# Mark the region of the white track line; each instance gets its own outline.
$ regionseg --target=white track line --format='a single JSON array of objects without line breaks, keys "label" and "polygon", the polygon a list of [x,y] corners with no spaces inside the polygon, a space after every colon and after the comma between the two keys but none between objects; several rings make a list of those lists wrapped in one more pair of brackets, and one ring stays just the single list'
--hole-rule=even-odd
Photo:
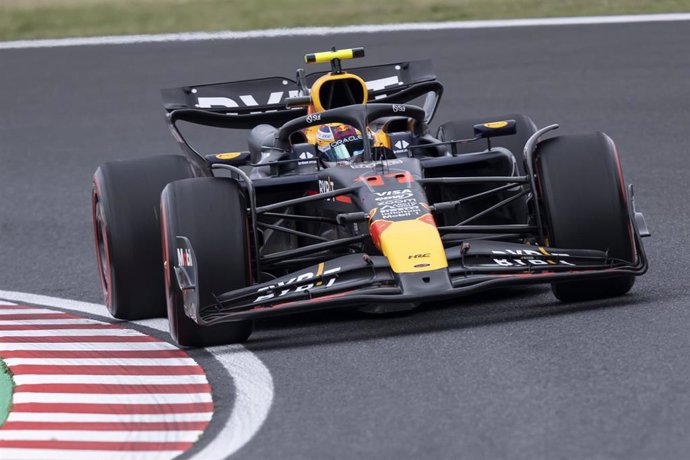
[{"label": "white track line", "polygon": [[47,348],[54,351],[72,351],[76,350],[93,351],[124,351],[129,350],[142,351],[165,350],[177,350],[178,348],[166,342],[104,342],[82,343],[51,343],[47,345],[46,343],[0,343],[0,351],[41,351]]},{"label": "white track line", "polygon": [[[185,422],[205,422],[211,419],[213,414],[210,412],[199,412],[195,413],[143,414],[79,414],[79,419],[85,422],[115,422],[128,423]],[[7,422],[44,422],[48,420],[52,422],[73,422],[75,417],[74,413],[55,413],[15,412],[11,412],[8,417]]]},{"label": "white track line", "polygon": [[14,330],[8,331],[2,330],[1,337],[44,337],[67,336],[71,337],[78,336],[121,336],[125,337],[138,336],[142,336],[143,334],[131,329],[120,328],[114,329],[62,329],[40,330]]},{"label": "white track line", "polygon": [[685,21],[690,20],[690,13],[669,13],[667,14],[654,14],[576,17],[544,18],[435,22],[430,22],[372,25],[359,25],[336,27],[316,27],[286,28],[244,31],[196,32],[170,34],[109,36],[0,42],[0,50],[7,49],[46,48],[60,47],[149,43],[244,39],[304,36],[321,36],[339,34],[350,34],[447,30],[546,26],[616,24],[651,22]]},{"label": "white track line", "polygon": [[[257,433],[267,417],[273,401],[274,393],[273,379],[270,372],[258,357],[240,345],[213,347],[207,349],[221,364],[233,380],[235,392],[233,408],[229,418],[213,439],[190,458],[199,460],[220,459],[230,456],[246,444]],[[0,298],[12,301],[66,309],[98,316],[109,319],[106,309],[103,305],[39,295],[9,291],[0,291]],[[108,452],[74,451],[74,456],[70,451],[68,457],[45,455],[40,455],[49,452],[45,450],[32,457],[15,457],[22,460],[33,459],[50,460],[54,458],[77,460],[98,458],[100,460],[109,460]],[[147,320],[135,322],[167,333],[167,322],[160,320]],[[182,377],[205,377],[203,376],[145,376],[147,382],[155,377],[162,377],[157,383],[164,383],[166,378],[173,383],[206,383],[182,381]],[[128,460],[156,460],[154,455],[146,456],[147,452],[137,453],[128,452]],[[228,394],[213,394],[217,405],[223,405],[223,400],[233,398]],[[117,376],[94,376],[89,383],[106,383],[101,380]],[[82,383],[85,381],[70,381],[74,376],[62,376],[67,380],[63,383]],[[19,421],[14,413],[10,413],[8,419]],[[16,385],[32,383],[26,380],[22,383],[15,380]],[[122,344],[122,345],[140,346],[144,343]],[[177,414],[176,417],[189,416],[193,414]],[[105,342],[88,345],[105,346]],[[55,346],[64,344],[50,344],[51,348],[57,350]],[[4,449],[3,453],[8,454],[11,449]],[[67,453],[63,450],[60,455]]]},{"label": "white track line", "polygon": [[125,405],[138,404],[163,404],[167,405],[191,403],[205,403],[212,402],[211,393],[182,393],[130,394],[64,393],[45,393],[15,392],[12,400],[13,404],[30,403],[42,403],[101,404],[105,402],[108,404],[121,404]]},{"label": "white track line", "polygon": [[57,450],[43,449],[21,449],[3,448],[3,452],[6,456],[2,457],[3,460],[92,460],[96,459],[101,460],[151,460],[168,459],[173,457],[182,453],[181,451],[125,451],[83,450],[73,450],[61,449]]},{"label": "white track line", "polygon": [[[197,364],[195,360],[191,358],[80,358],[76,359],[64,358],[5,358],[4,361],[9,367],[20,365],[69,366],[116,366],[133,367],[142,366],[146,367],[153,366],[196,366]],[[1,335],[7,331],[0,331]]]},{"label": "white track line", "polygon": [[16,385],[42,384],[49,380],[53,384],[82,384],[87,382],[91,384],[117,384],[124,385],[136,383],[137,384],[153,385],[172,384],[202,384],[207,383],[205,375],[151,375],[143,376],[139,375],[135,376],[130,375],[126,376],[118,375],[63,375],[22,374],[13,376],[13,379]]},{"label": "white track line", "polygon": [[[147,443],[160,442],[193,442],[197,441],[203,431],[197,430],[149,431],[112,431],[98,430],[94,431],[78,430],[0,430],[0,440],[45,441],[53,440],[58,441],[86,441],[109,442],[143,442]],[[70,457],[64,455],[63,459],[69,459]]]},{"label": "white track line", "polygon": [[[268,414],[274,395],[274,388],[271,374],[258,357],[240,345],[213,347],[208,349],[226,369],[232,369],[231,373],[236,387],[235,405],[226,426],[215,438],[220,442],[211,442],[192,458],[201,460],[225,458],[238,450],[251,440],[258,430]],[[218,399],[216,405],[223,399]],[[261,421],[257,427],[257,420]]]},{"label": "white track line", "polygon": [[88,319],[37,319],[15,320],[10,320],[4,319],[0,314],[0,327],[21,326],[43,326],[66,325],[98,325],[107,324],[102,322]]}]

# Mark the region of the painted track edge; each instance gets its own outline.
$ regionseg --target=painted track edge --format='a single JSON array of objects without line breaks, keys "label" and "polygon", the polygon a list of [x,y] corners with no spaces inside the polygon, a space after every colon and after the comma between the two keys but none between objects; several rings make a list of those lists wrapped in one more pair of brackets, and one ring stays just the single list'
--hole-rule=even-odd
[{"label": "painted track edge", "polygon": [[[201,460],[211,458],[228,458],[249,442],[258,432],[268,416],[273,402],[274,392],[273,380],[269,370],[258,357],[241,345],[225,345],[206,349],[223,367],[234,382],[235,390],[235,402],[229,417],[225,424],[205,446],[190,456],[182,454],[182,457],[191,460]],[[112,321],[103,305],[80,301],[20,292],[0,290],[0,298],[12,302],[22,302],[56,308],[63,310],[81,312]],[[162,332],[167,332],[167,321],[159,319],[132,322],[138,325],[152,328]]]},{"label": "painted track edge", "polygon": [[431,22],[323,27],[281,28],[243,31],[193,32],[162,34],[107,36],[8,41],[0,42],[0,50],[88,46],[200,41],[219,40],[238,40],[242,39],[307,36],[415,31],[453,30],[495,28],[555,26],[574,25],[623,24],[653,22],[690,21],[690,13],[679,13],[643,14],[600,16],[589,16],[488,20]]}]

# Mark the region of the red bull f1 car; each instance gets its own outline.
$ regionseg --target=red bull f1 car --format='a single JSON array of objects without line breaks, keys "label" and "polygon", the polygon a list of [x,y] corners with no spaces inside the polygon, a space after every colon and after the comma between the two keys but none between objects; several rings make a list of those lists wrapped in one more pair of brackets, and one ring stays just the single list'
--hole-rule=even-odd
[{"label": "red bull f1 car", "polygon": [[[168,315],[172,337],[183,347],[242,342],[249,337],[256,319],[329,308],[356,308],[373,314],[408,310],[423,304],[499,287],[531,283],[550,283],[556,297],[567,302],[624,295],[648,268],[641,238],[650,235],[642,215],[635,207],[632,187],[625,184],[615,143],[604,133],[554,136],[555,124],[538,129],[528,117],[517,114],[455,120],[429,128],[444,90],[427,60],[343,69],[344,60],[364,56],[363,48],[308,54],[305,62],[330,64],[330,70],[307,74],[299,68],[295,79],[279,77],[162,90],[168,125],[185,156],[168,155],[105,163],[96,170],[93,185],[93,216],[99,272],[106,303],[113,316],[127,320]],[[203,153],[191,146],[181,127],[184,123],[220,128],[248,130],[247,145],[231,152]]]}]

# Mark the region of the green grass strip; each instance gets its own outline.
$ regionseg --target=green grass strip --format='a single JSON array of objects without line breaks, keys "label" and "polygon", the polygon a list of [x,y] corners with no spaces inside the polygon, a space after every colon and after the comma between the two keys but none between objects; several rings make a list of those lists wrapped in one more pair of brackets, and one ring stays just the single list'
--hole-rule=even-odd
[{"label": "green grass strip", "polygon": [[8,368],[2,360],[0,360],[0,426],[2,426],[8,416],[11,405],[14,383]]},{"label": "green grass strip", "polygon": [[131,34],[167,33],[193,31],[243,30],[307,26],[337,26],[357,24],[379,24],[408,22],[574,16],[690,12],[690,0],[388,0],[339,2],[318,0],[43,0],[0,0],[0,40]]}]

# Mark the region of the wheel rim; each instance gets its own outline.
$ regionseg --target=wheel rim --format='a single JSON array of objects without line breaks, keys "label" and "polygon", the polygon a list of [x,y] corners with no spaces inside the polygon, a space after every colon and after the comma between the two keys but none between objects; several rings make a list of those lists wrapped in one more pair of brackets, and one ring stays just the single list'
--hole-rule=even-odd
[{"label": "wheel rim", "polygon": [[109,253],[107,243],[107,229],[104,214],[103,205],[97,193],[94,190],[93,201],[93,207],[94,229],[99,276],[106,305],[111,311],[111,275]]}]

